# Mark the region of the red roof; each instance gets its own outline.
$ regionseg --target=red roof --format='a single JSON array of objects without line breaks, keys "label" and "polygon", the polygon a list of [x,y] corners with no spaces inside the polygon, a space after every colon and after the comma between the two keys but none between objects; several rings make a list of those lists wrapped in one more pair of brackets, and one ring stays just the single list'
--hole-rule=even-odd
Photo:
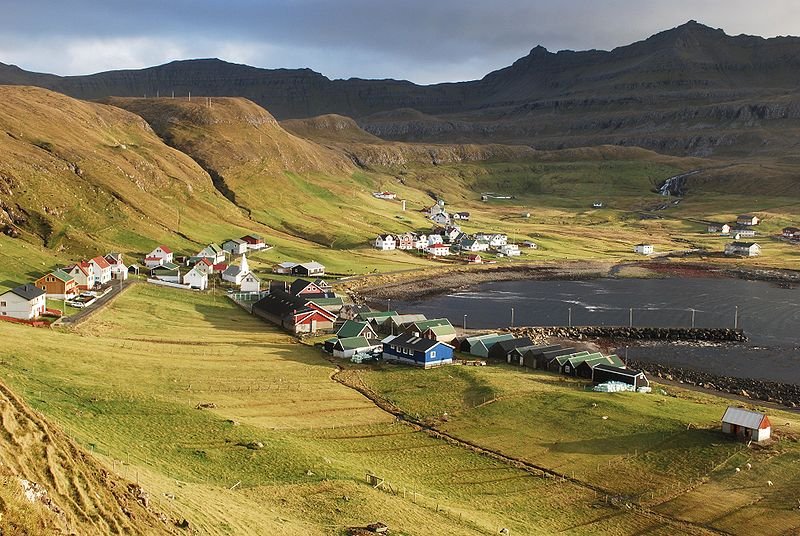
[{"label": "red roof", "polygon": [[212,262],[207,258],[203,257],[205,258],[201,258],[196,264],[198,264],[202,263],[207,265],[208,266],[214,266]]},{"label": "red roof", "polygon": [[223,271],[228,268],[228,264],[224,263],[213,264],[213,270],[216,271]]},{"label": "red roof", "polygon": [[255,237],[251,235],[246,235],[242,237],[241,238],[241,239],[250,244],[255,244],[264,243],[263,239],[259,237]]},{"label": "red roof", "polygon": [[98,265],[101,269],[110,268],[111,266],[105,258],[101,256],[99,256],[92,259],[91,258],[91,262],[93,262]]},{"label": "red roof", "polygon": [[168,254],[173,252],[172,251],[172,250],[166,246],[161,245],[159,247],[163,252]]}]

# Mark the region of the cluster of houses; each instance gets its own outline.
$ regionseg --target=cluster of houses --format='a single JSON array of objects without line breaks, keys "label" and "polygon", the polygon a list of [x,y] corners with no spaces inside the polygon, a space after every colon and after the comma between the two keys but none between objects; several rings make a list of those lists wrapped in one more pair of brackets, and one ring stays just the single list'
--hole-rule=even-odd
[{"label": "cluster of houses", "polygon": [[[477,233],[471,236],[463,232],[457,221],[469,220],[469,212],[450,213],[445,210],[443,200],[424,211],[436,225],[430,234],[410,232],[395,235],[391,234],[379,234],[374,242],[374,247],[381,251],[404,250],[416,250],[435,257],[442,257],[458,254],[464,255],[467,262],[476,263],[483,262],[479,253],[493,252],[499,256],[520,256],[521,252],[519,244],[509,244],[507,235],[502,233]],[[536,243],[526,242],[527,247],[536,249]]]},{"label": "cluster of houses", "polygon": [[781,236],[786,239],[800,242],[800,228],[790,226],[783,229]]},{"label": "cluster of houses", "polygon": [[743,214],[738,216],[735,222],[731,223],[713,223],[707,226],[708,233],[718,234],[727,237],[732,237],[734,241],[726,244],[724,248],[724,254],[728,256],[737,256],[752,257],[760,255],[761,251],[761,246],[754,242],[742,241],[743,238],[751,238],[757,235],[755,228],[760,222],[759,217],[751,214]]},{"label": "cluster of houses", "polygon": [[99,256],[56,269],[41,276],[34,282],[18,286],[0,295],[0,316],[22,320],[34,320],[47,313],[46,300],[51,299],[63,300],[72,305],[79,307],[87,300],[81,298],[94,299],[87,296],[82,297],[81,294],[107,289],[114,280],[124,280],[128,278],[129,267],[124,264],[122,254],[118,253],[110,253],[104,256]]},{"label": "cluster of houses", "polygon": [[297,279],[291,283],[283,281],[271,281],[267,289],[252,306],[252,314],[279,326],[289,332],[297,335],[312,334],[322,331],[332,331],[337,320],[344,307],[344,300],[335,294],[328,283],[321,279],[310,281],[303,279]]}]

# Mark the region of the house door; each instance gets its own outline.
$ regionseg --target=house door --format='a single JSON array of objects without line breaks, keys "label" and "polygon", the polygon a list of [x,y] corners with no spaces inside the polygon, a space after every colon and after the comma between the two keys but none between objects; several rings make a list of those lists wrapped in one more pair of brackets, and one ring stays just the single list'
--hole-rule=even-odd
[{"label": "house door", "polygon": [[314,333],[317,331],[317,321],[316,319],[312,319],[311,322],[311,332]]}]

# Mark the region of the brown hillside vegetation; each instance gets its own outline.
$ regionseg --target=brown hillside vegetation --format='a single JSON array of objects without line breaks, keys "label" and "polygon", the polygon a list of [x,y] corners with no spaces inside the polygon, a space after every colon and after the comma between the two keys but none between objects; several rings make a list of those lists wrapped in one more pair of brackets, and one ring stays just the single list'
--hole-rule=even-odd
[{"label": "brown hillside vegetation", "polygon": [[209,176],[189,157],[165,145],[139,116],[107,105],[83,102],[39,88],[0,86],[0,174],[0,227],[6,234],[27,236],[27,240],[53,248],[79,252],[97,249],[98,243],[128,251],[143,251],[161,237],[176,240],[175,228],[191,229],[200,216],[213,214],[219,219],[234,223],[246,221],[243,215],[217,192]]},{"label": "brown hillside vegetation", "polygon": [[[0,446],[0,529],[3,534],[70,534],[93,535],[124,534],[170,534],[176,532],[141,502],[145,502],[135,484],[129,484],[98,465],[94,459],[78,447],[60,431],[49,424],[44,418],[33,411],[4,385],[0,383],[0,431],[3,435]],[[27,486],[27,497],[23,485]]]}]

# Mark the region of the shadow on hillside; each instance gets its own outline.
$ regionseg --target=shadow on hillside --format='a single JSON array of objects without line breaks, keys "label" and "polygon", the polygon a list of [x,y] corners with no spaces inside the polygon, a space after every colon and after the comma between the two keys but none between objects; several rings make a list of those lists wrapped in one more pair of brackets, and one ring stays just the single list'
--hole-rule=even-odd
[{"label": "shadow on hillside", "polygon": [[710,444],[715,441],[722,441],[722,437],[713,431],[707,430],[691,430],[678,433],[649,432],[621,435],[611,437],[573,441],[559,442],[552,444],[541,444],[553,452],[576,454],[588,454],[623,455],[648,452],[653,453],[661,453],[673,450],[684,450]]}]

